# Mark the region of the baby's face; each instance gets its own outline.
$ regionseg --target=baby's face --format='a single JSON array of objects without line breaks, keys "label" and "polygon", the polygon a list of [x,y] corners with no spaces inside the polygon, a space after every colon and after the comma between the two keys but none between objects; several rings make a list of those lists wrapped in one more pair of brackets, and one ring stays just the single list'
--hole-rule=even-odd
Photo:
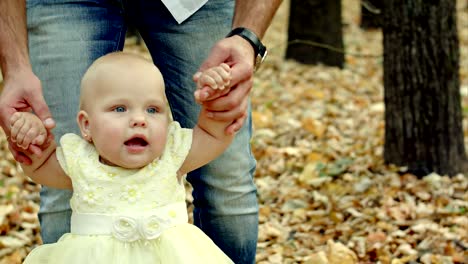
[{"label": "baby's face", "polygon": [[128,168],[139,168],[148,164],[161,155],[164,149],[167,137],[169,119],[168,114],[169,109],[165,100],[164,85],[161,77],[153,73],[141,74],[136,78],[130,74],[120,75],[115,71],[115,78],[111,78],[98,82],[94,91],[90,94],[92,98],[85,98],[87,107],[85,111],[88,115],[88,126],[91,139],[101,157],[101,162],[110,165]]}]

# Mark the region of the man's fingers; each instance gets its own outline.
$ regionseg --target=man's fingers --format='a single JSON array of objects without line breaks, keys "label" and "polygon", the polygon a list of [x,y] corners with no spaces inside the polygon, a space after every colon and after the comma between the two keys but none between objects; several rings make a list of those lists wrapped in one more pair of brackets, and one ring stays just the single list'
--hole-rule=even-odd
[{"label": "man's fingers", "polygon": [[24,154],[20,152],[18,152],[18,154],[14,156],[15,160],[20,163],[26,165],[31,165],[32,163],[31,159]]},{"label": "man's fingers", "polygon": [[28,165],[32,164],[32,163],[31,159],[21,152],[14,142],[13,143],[10,139],[8,142],[8,145],[9,149],[13,156],[16,161],[23,164]]},{"label": "man's fingers", "polygon": [[228,90],[228,94],[224,96],[211,101],[209,99],[204,101],[203,104],[207,109],[208,111],[213,112],[223,112],[228,111],[241,105],[243,101],[247,99],[249,93],[252,86],[251,80],[248,80],[241,83],[237,86]]},{"label": "man's fingers", "polygon": [[56,125],[54,120],[50,117],[51,118],[45,118],[47,119],[43,120],[43,123],[45,127],[48,131],[52,130],[55,126]]},{"label": "man's fingers", "polygon": [[45,149],[49,147],[51,143],[53,143],[55,138],[54,135],[55,134],[49,133],[48,133],[46,142],[41,146],[43,150],[44,149]]},{"label": "man's fingers", "polygon": [[197,103],[201,104],[209,98],[214,92],[214,90],[210,88],[201,88],[203,89],[199,89],[194,92],[194,96],[197,102]]},{"label": "man's fingers", "polygon": [[41,157],[42,153],[42,149],[39,146],[31,144],[29,146],[29,151],[31,152],[38,157]]},{"label": "man's fingers", "polygon": [[225,129],[225,133],[228,135],[232,135],[238,132],[242,127],[247,117],[247,113],[246,112],[243,116],[237,119]]},{"label": "man's fingers", "polygon": [[208,112],[207,115],[210,119],[218,121],[227,121],[236,119],[242,117],[245,110],[243,109],[238,108],[233,110],[224,112]]},{"label": "man's fingers", "polygon": [[50,130],[55,127],[55,121],[54,121],[47,105],[42,94],[40,96],[38,95],[31,96],[28,101],[31,107],[34,112],[42,121],[47,130]]},{"label": "man's fingers", "polygon": [[210,111],[207,113],[208,117],[214,120],[221,121],[227,121],[237,119],[242,117],[246,113],[248,106],[248,100],[246,97],[245,100],[237,107],[233,108],[228,111],[221,112],[217,111],[218,112],[212,112]]},{"label": "man's fingers", "polygon": [[252,79],[253,75],[253,66],[245,63],[240,63],[233,65],[231,69],[231,83],[234,85],[249,79]]}]

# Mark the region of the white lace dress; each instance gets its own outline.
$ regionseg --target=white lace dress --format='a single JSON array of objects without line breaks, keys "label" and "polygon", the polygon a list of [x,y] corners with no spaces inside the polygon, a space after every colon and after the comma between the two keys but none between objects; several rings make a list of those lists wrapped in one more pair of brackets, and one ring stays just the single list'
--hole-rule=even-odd
[{"label": "white lace dress", "polygon": [[36,248],[29,254],[24,263],[60,263],[73,264],[102,263],[122,264],[159,263],[233,263],[200,229],[188,223],[184,185],[177,180],[176,173],[185,159],[191,145],[192,130],[181,128],[177,121],[170,124],[168,139],[165,149],[161,157],[145,167],[137,170],[129,170],[105,165],[99,162],[99,156],[93,145],[73,134],[64,135],[61,139],[61,147],[57,149],[57,156],[60,163],[72,180],[74,192],[70,202],[73,213],[71,221],[71,232],[62,236],[57,243],[43,245]]}]

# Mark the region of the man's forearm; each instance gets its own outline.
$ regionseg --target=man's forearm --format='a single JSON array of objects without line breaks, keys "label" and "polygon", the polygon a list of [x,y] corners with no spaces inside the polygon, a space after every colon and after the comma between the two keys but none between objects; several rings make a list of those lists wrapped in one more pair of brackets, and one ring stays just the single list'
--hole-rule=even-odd
[{"label": "man's forearm", "polygon": [[27,35],[26,18],[26,13],[25,0],[0,0],[0,67],[5,78],[6,75],[24,65],[29,66]]},{"label": "man's forearm", "polygon": [[235,12],[233,22],[233,28],[240,27],[244,27],[249,29],[253,31],[259,38],[263,38],[264,35],[267,29],[270,24],[273,17],[282,0],[236,0]]}]

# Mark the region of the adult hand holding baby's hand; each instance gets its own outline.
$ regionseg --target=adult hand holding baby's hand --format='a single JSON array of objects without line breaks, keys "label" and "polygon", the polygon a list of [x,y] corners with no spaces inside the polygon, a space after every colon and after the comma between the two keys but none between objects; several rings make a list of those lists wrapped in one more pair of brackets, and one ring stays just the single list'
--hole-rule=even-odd
[{"label": "adult hand holding baby's hand", "polygon": [[48,131],[55,127],[55,123],[51,116],[47,105],[43,97],[42,92],[41,82],[31,70],[27,64],[19,66],[13,70],[8,71],[5,68],[4,83],[4,87],[0,97],[0,124],[7,136],[9,148],[13,155],[16,161],[26,164],[31,164],[31,160],[28,155],[33,154],[40,155],[42,151],[53,139],[53,135],[49,132],[47,137],[46,144],[40,147],[30,144],[30,148],[27,150],[17,146],[17,144],[10,139],[10,120],[13,114],[20,112],[34,111]]},{"label": "adult hand holding baby's hand", "polygon": [[231,78],[232,80],[230,67],[227,64],[223,63],[218,66],[210,68],[202,72],[198,72],[193,76],[193,80],[197,83],[197,89],[194,93],[195,98],[198,104],[202,104],[206,101],[214,100],[227,94],[230,90]]},{"label": "adult hand holding baby's hand", "polygon": [[10,140],[18,147],[25,151],[29,150],[28,153],[33,154],[40,156],[42,152],[41,146],[50,141],[51,138],[48,135],[48,131],[41,120],[37,116],[32,113],[28,112],[16,112],[11,116],[10,121]]},{"label": "adult hand holding baby's hand", "polygon": [[252,46],[246,40],[239,36],[232,36],[218,41],[211,50],[209,55],[199,68],[199,73],[207,69],[221,63],[225,63],[230,66],[232,79],[231,79],[229,92],[215,99],[210,98],[211,92],[209,88],[202,88],[199,93],[199,99],[210,114],[210,118],[221,121],[232,121],[231,125],[228,126],[225,131],[226,134],[232,134],[240,130],[244,122],[248,115],[249,94],[253,83],[253,74],[255,53]]}]

